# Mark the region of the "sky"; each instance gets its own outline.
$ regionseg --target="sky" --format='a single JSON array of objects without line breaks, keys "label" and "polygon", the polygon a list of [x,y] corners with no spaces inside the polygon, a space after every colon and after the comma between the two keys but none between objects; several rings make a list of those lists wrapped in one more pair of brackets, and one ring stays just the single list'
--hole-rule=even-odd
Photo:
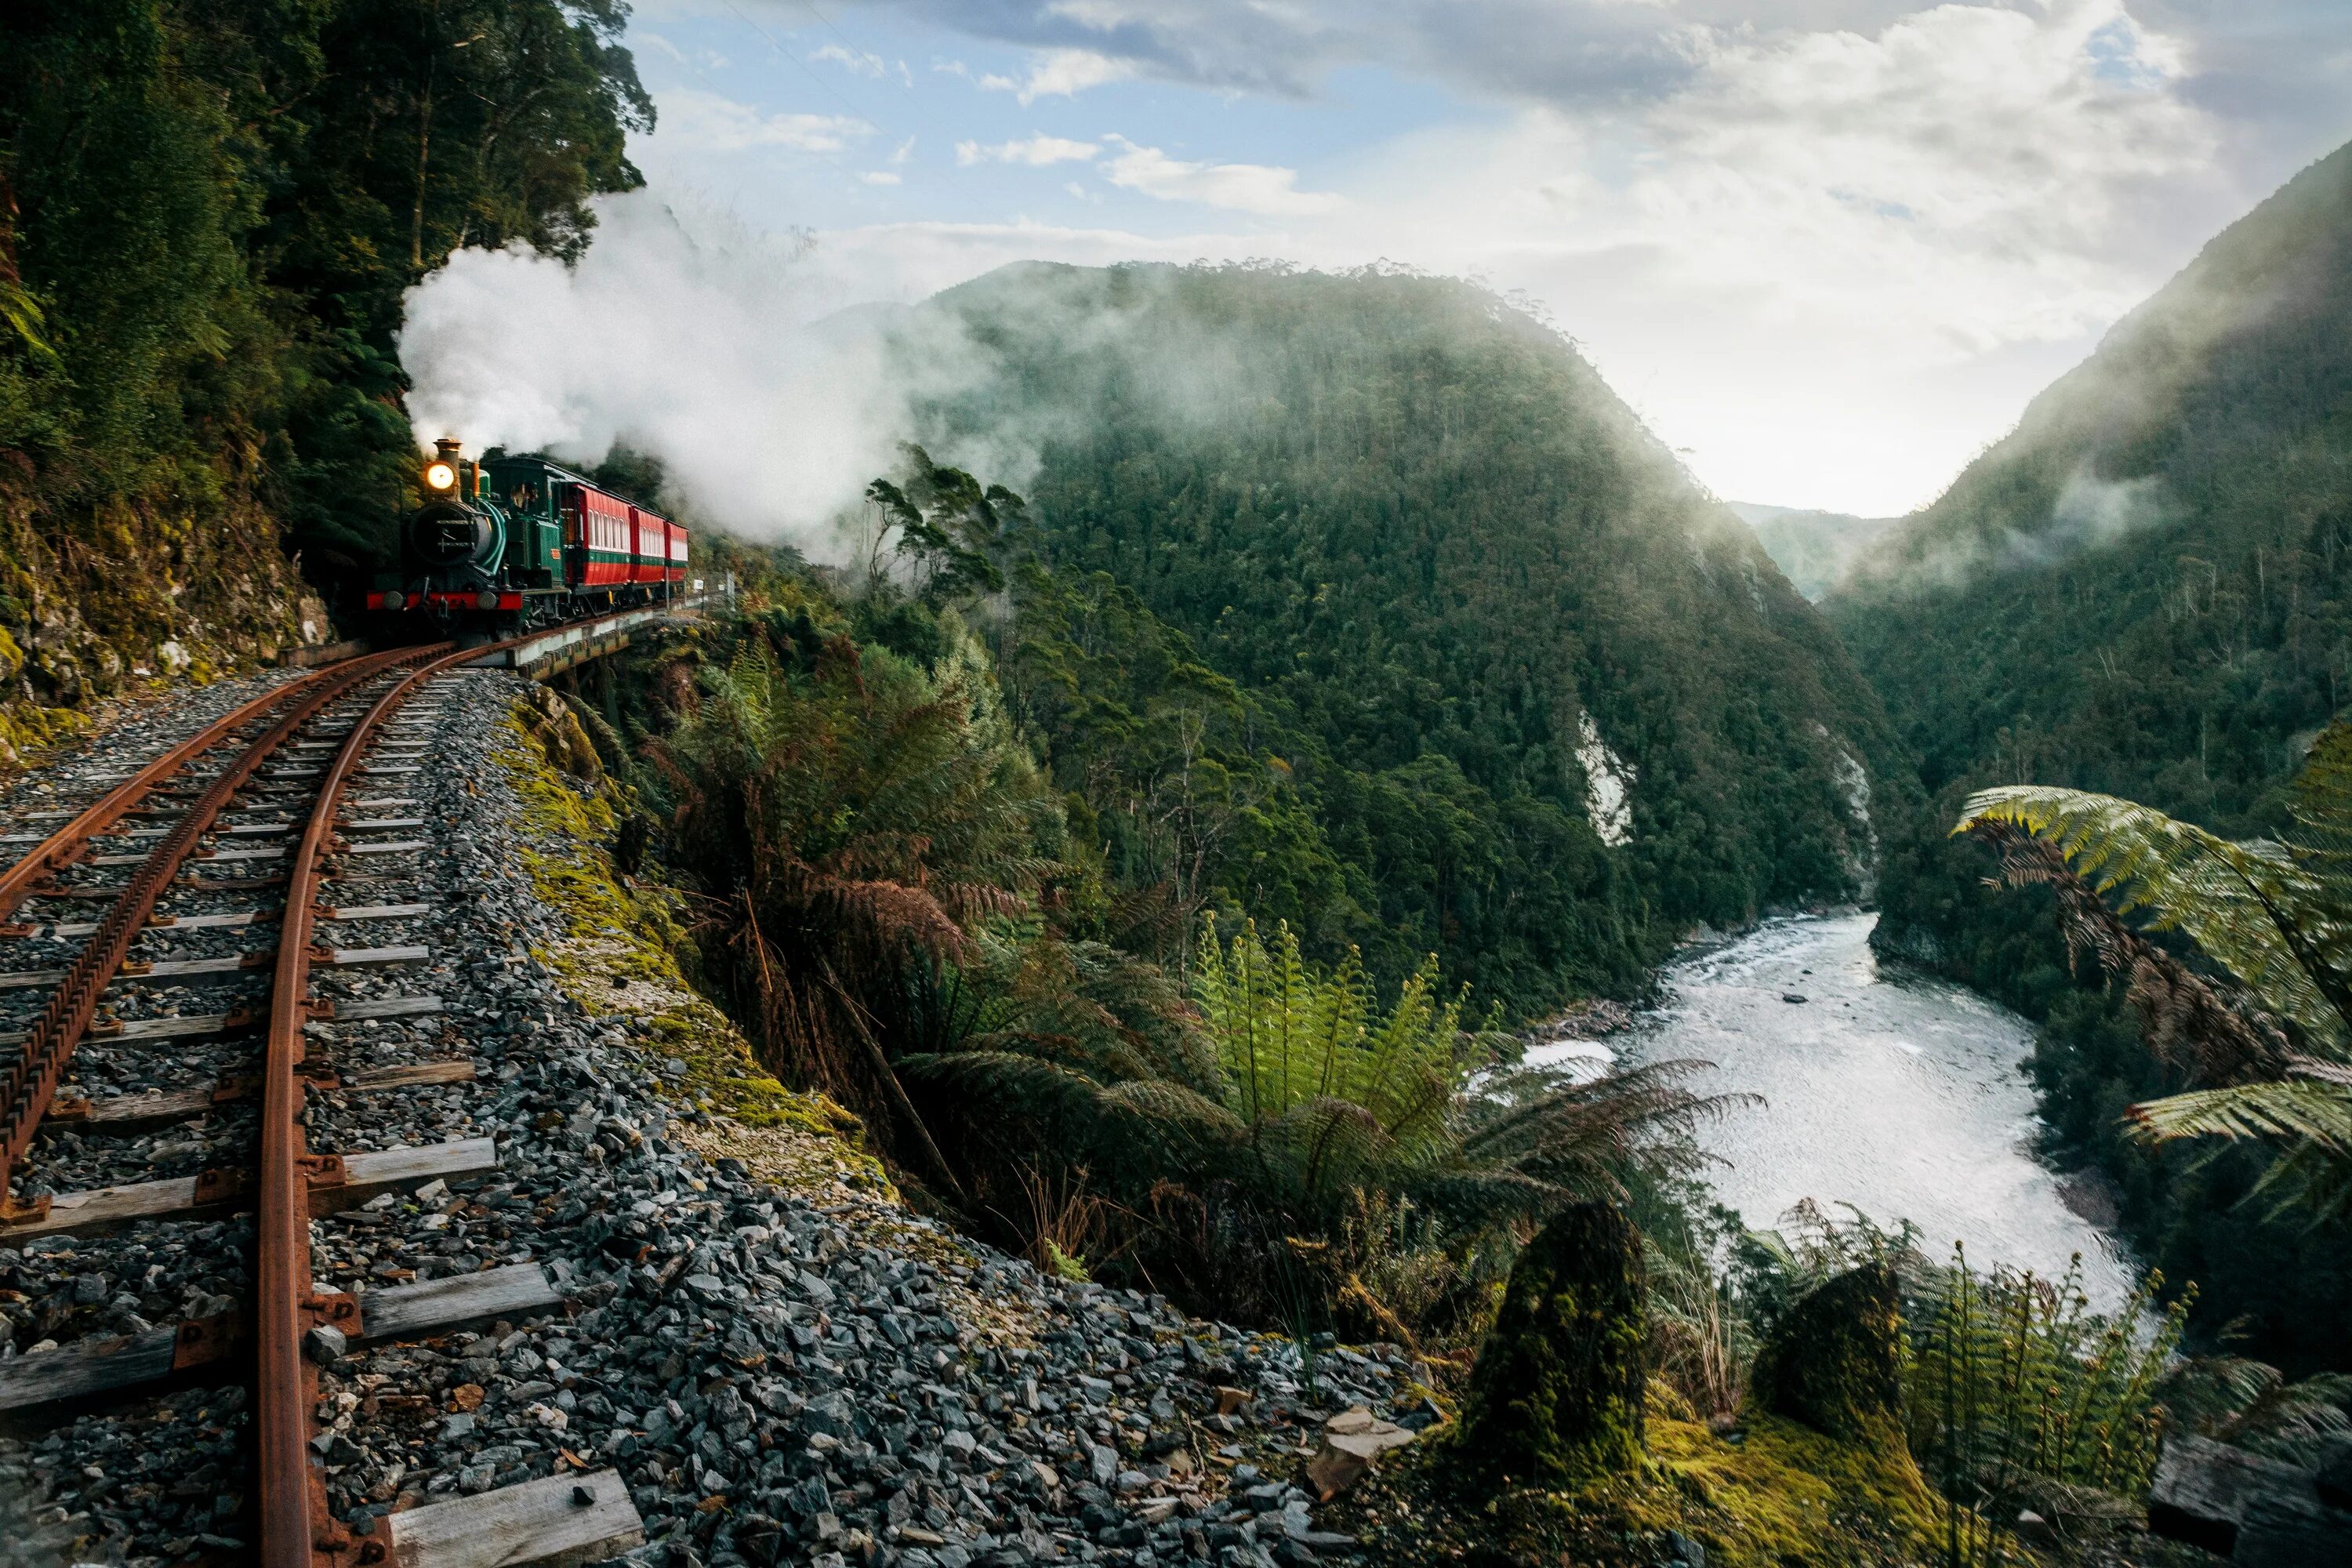
[{"label": "sky", "polygon": [[[1722,499],[1892,516],[1926,503],[2109,326],[2265,194],[2352,136],[2352,0],[2011,0],[1921,6],[1898,0],[637,0],[626,38],[659,116],[631,148],[648,185],[618,202],[698,213],[790,258],[807,300],[910,301],[1007,261],[1278,258],[1332,269],[1383,260],[1479,279],[1526,301],[1570,336],[1706,485]],[[604,245],[626,246],[656,226],[609,207]]]}]

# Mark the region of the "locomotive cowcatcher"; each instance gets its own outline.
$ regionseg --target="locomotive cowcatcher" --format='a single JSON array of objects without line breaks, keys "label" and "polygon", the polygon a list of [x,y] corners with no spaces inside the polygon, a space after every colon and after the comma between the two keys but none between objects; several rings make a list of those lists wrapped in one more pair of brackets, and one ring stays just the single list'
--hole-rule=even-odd
[{"label": "locomotive cowcatcher", "polygon": [[398,569],[379,576],[365,600],[368,610],[430,617],[446,626],[511,632],[565,622],[585,612],[664,602],[683,593],[689,556],[687,530],[541,457],[497,457],[478,463],[463,457],[459,441],[444,437],[422,472],[427,500],[404,524]]}]

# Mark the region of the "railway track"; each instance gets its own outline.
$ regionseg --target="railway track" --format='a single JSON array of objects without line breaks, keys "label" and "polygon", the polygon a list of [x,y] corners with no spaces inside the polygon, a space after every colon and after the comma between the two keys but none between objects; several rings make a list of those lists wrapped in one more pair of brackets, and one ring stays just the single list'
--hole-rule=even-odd
[{"label": "railway track", "polygon": [[[338,1405],[320,1400],[320,1374],[365,1345],[423,1338],[558,1305],[551,1281],[535,1264],[360,1290],[327,1289],[313,1275],[320,1218],[496,1170],[496,1141],[464,1137],[344,1150],[310,1134],[355,1100],[419,1094],[476,1076],[452,1031],[417,1038],[440,1010],[439,998],[411,992],[356,999],[314,994],[313,973],[396,974],[434,959],[425,944],[352,941],[352,932],[411,930],[433,907],[431,881],[403,868],[435,847],[414,784],[430,764],[434,681],[509,644],[459,649],[445,645],[361,657],[281,684],[233,708],[84,801],[37,814],[46,834],[0,878],[0,949],[34,961],[0,973],[0,999],[47,996],[21,1028],[0,1026],[0,1247],[71,1245],[128,1230],[217,1250],[213,1275],[243,1282],[178,1321],[0,1361],[0,1421],[20,1426],[193,1384],[248,1380],[242,1418],[244,1538],[209,1531],[189,1557],[290,1568],[446,1568],[601,1557],[642,1539],[625,1489],[611,1472],[555,1477],[349,1524],[331,1489]],[[159,941],[176,956],[143,956]]]},{"label": "railway track", "polygon": [[[646,910],[616,904],[587,804],[529,738],[519,677],[423,651],[252,688],[184,692],[0,796],[0,856],[18,856],[0,949],[0,1065],[37,1084],[31,1030],[79,970],[98,996],[9,1174],[14,1222],[0,1228],[0,1563],[443,1568],[606,1561],[861,1568],[975,1568],[1009,1563],[1208,1566],[1254,1540],[1302,1568],[1351,1547],[1312,1526],[1309,1495],[1281,1480],[1335,1399],[1409,1419],[1403,1355],[1330,1352],[1303,1393],[1288,1341],[1190,1321],[1164,1300],[1052,1278],[907,1213],[859,1149],[764,1089],[747,1046],[685,985]],[[162,888],[116,966],[89,956],[142,875]],[[494,656],[541,671],[627,627],[605,622]],[[712,1103],[713,1070],[745,1087],[742,1109]]]}]

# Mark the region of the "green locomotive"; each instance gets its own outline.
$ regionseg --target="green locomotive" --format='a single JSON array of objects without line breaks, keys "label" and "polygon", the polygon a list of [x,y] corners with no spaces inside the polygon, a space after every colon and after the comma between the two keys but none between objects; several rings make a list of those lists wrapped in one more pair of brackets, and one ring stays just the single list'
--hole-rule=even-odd
[{"label": "green locomotive", "polygon": [[483,463],[466,458],[457,439],[444,437],[423,472],[427,500],[404,524],[399,567],[380,576],[365,600],[369,610],[430,618],[441,624],[509,632],[568,621],[585,612],[667,602],[684,592],[690,552],[686,529],[541,456],[499,457]]}]

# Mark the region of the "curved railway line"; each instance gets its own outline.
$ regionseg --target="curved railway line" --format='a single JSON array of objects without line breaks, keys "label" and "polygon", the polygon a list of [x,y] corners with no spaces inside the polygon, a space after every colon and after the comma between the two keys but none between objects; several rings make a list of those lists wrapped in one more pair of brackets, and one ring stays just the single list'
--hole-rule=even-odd
[{"label": "curved railway line", "polygon": [[[47,1000],[23,1028],[0,1031],[0,1244],[101,1235],[143,1222],[188,1226],[251,1213],[248,1299],[226,1310],[91,1347],[0,1361],[0,1420],[12,1423],[248,1370],[249,1544],[215,1559],[297,1568],[530,1563],[602,1556],[642,1539],[625,1489],[610,1472],[534,1482],[413,1510],[363,1537],[337,1519],[326,1472],[337,1439],[320,1422],[320,1368],[363,1342],[421,1335],[554,1302],[536,1265],[356,1294],[318,1288],[313,1218],[496,1166],[491,1138],[354,1152],[310,1145],[326,1100],[471,1080],[471,1059],[452,1056],[371,1066],[364,1045],[320,1049],[320,1024],[432,1015],[436,998],[402,995],[345,1006],[312,994],[313,969],[394,970],[426,960],[423,945],[328,946],[313,934],[410,922],[431,906],[415,900],[322,902],[341,889],[404,879],[378,870],[430,847],[419,801],[401,784],[425,768],[434,705],[415,700],[437,677],[529,639],[481,647],[436,645],[356,658],[281,683],[210,721],[86,803],[31,814],[51,828],[0,878],[0,952],[34,952],[49,962],[0,975],[0,998],[47,990]],[[186,1128],[204,1168],[161,1181],[84,1181],[121,1173],[103,1151],[110,1137]],[[109,1094],[127,1057],[172,1060],[176,1086]],[[157,937],[228,950],[163,961],[138,956]],[[245,945],[275,922],[274,943]]]},{"label": "curved railway line", "polygon": [[751,1086],[743,1114],[713,1104],[709,1074],[756,1069],[746,1045],[686,988],[656,931],[603,900],[609,866],[533,729],[522,680],[612,652],[649,610],[487,647],[417,648],[175,696],[1,795],[0,1150],[8,1163],[0,1235],[0,1563],[124,1563],[133,1568],[503,1568],[606,1562],[834,1568],[1202,1567],[1310,1568],[1354,1543],[1316,1526],[1296,1468],[1333,1399],[1422,1422],[1402,1350],[1329,1350],[1305,1388],[1290,1341],[1191,1320],[1162,1298],[1051,1277],[908,1211],[854,1139]]}]

